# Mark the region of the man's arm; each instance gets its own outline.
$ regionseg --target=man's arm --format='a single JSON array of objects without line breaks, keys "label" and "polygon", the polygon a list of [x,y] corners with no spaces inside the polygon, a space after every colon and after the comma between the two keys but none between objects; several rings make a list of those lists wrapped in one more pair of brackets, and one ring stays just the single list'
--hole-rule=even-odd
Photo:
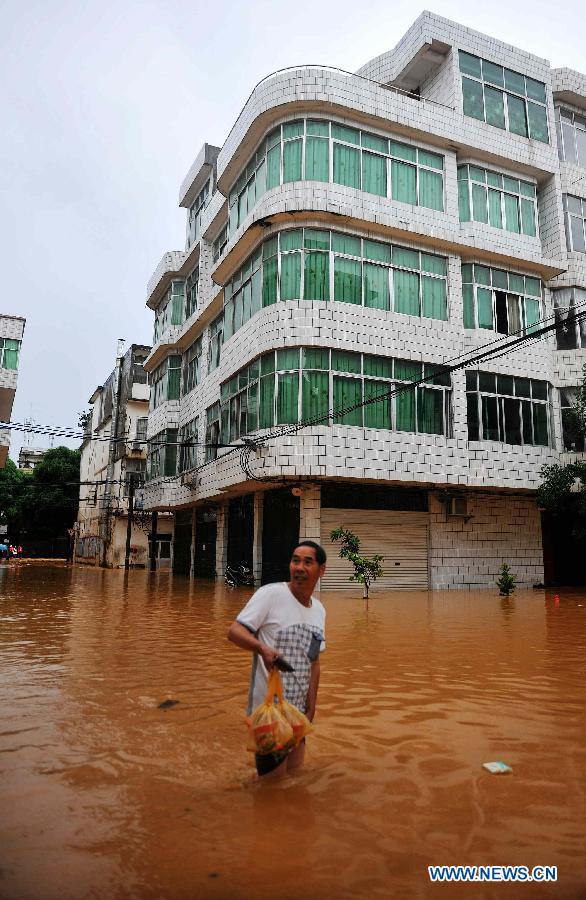
[{"label": "man's arm", "polygon": [[320,662],[319,657],[311,664],[310,680],[307,697],[306,706],[306,714],[308,719],[312,722],[315,715],[317,698],[320,676]]},{"label": "man's arm", "polygon": [[241,648],[260,655],[267,669],[272,668],[274,661],[279,655],[276,651],[260,641],[243,625],[236,621],[231,624],[227,635],[229,640]]}]

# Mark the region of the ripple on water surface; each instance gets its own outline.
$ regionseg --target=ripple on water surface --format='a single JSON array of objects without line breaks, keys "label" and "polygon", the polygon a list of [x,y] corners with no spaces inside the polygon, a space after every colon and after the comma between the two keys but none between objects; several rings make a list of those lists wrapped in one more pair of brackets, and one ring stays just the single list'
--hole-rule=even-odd
[{"label": "ripple on water surface", "polygon": [[[250,658],[226,642],[226,628],[251,592],[145,572],[118,572],[45,565],[0,567],[0,848],[0,897],[14,898],[145,897],[260,898],[414,897],[431,895],[426,866],[433,863],[558,865],[558,885],[530,887],[531,896],[578,896],[584,888],[586,737],[584,705],[586,598],[577,592],[563,592],[558,606],[544,592],[520,592],[506,602],[491,593],[375,593],[368,606],[352,592],[323,595],[329,618],[315,733],[308,741],[307,765],[298,775],[278,783],[257,783],[246,751],[244,718]],[[460,886],[459,894],[471,896],[515,896],[514,886]],[[502,758],[513,767],[513,776],[495,777],[483,772],[481,762]],[[164,700],[180,701],[159,709]]]}]

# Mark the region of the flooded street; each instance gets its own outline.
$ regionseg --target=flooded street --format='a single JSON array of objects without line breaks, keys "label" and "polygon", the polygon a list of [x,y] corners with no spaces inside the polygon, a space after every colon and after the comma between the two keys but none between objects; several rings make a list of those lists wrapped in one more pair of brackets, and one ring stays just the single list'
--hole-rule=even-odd
[{"label": "flooded street", "polygon": [[[156,574],[21,564],[0,569],[0,896],[5,900],[78,900],[82,898],[213,898],[251,900],[308,898],[527,897],[586,897],[586,710],[586,594],[562,590],[557,604],[551,591],[518,592],[509,601],[492,592],[375,593],[367,607],[355,592],[323,594],[328,620],[315,734],[308,739],[307,767],[282,782],[258,783],[245,744],[244,717],[251,657],[226,642],[226,629],[251,592]],[[558,884],[429,884],[429,864],[558,866]],[[513,775],[491,776],[480,765],[502,759],[513,767]],[[157,708],[166,698],[181,701],[169,710]]]}]

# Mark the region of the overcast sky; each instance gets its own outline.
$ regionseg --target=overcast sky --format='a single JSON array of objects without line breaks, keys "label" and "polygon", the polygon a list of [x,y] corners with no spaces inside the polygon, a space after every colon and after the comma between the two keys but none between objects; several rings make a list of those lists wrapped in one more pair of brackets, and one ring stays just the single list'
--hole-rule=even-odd
[{"label": "overcast sky", "polygon": [[[215,2],[196,0],[0,0],[0,107],[4,124],[0,141],[2,288],[0,311],[27,318],[12,421],[74,426],[94,389],[113,369],[117,339],[150,344],[154,314],[145,307],[146,283],[165,251],[184,248],[186,212],[177,206],[178,187],[204,141],[221,146],[255,83],[274,70],[295,64],[326,64],[353,71],[369,59],[393,47],[425,6],[408,1],[356,0]],[[584,71],[584,3],[495,0],[482,6],[439,0],[427,8],[550,60],[554,64]],[[13,431],[10,456],[16,459],[23,437]],[[46,446],[48,441],[30,437],[30,445]]]}]

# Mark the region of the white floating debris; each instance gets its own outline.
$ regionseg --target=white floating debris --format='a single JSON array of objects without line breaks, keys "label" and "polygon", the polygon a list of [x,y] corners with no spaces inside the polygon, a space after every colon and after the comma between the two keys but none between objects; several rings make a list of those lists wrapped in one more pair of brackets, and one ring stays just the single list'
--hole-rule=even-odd
[{"label": "white floating debris", "polygon": [[504,774],[512,772],[512,768],[505,763],[501,761],[495,761],[491,762],[486,762],[482,764],[483,768],[493,774]]}]

